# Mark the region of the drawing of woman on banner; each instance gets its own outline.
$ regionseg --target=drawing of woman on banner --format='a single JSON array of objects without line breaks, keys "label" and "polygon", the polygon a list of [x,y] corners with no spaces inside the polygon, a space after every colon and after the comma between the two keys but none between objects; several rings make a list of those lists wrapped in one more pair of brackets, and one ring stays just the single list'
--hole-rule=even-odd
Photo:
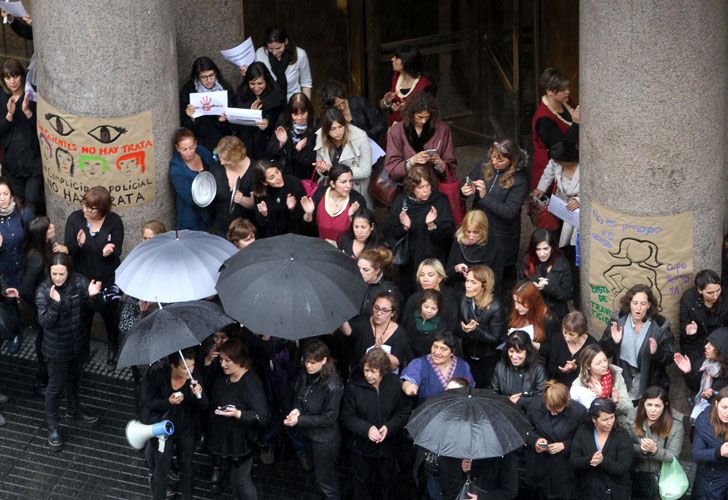
[{"label": "drawing of woman on banner", "polygon": [[658,286],[657,269],[664,264],[658,260],[658,247],[654,242],[632,238],[623,238],[619,243],[618,251],[609,254],[620,261],[607,269],[603,275],[615,295],[613,299],[615,310],[619,308],[619,299],[623,292],[638,284],[644,284],[652,288],[658,306],[658,310],[662,310],[662,292]]}]

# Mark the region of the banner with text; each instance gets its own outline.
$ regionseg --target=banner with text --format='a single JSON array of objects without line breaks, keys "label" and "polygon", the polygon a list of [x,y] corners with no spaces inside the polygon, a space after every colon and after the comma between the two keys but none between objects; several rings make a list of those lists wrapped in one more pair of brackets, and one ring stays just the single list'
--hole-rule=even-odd
[{"label": "banner with text", "polygon": [[80,203],[85,192],[93,186],[102,185],[108,188],[116,207],[123,208],[144,204],[154,200],[156,190],[154,170],[155,158],[152,130],[152,113],[148,111],[128,116],[103,118],[75,116],[59,110],[38,95],[37,106],[37,124],[46,190],[69,203]]},{"label": "banner with text", "polygon": [[610,320],[612,313],[619,310],[619,302],[626,291],[636,284],[645,284],[651,287],[662,314],[672,321],[674,331],[678,328],[679,302],[683,292],[693,286],[693,211],[669,216],[633,216],[612,211],[592,202],[591,213],[591,230],[589,260],[589,282],[590,288],[589,309],[592,326],[598,330],[593,333],[601,333]]}]

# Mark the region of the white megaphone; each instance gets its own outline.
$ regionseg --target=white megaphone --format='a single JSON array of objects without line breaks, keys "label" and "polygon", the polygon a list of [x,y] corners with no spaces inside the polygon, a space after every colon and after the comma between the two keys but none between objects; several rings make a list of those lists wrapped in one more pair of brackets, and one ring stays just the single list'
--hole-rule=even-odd
[{"label": "white megaphone", "polygon": [[134,448],[138,450],[142,449],[148,440],[154,437],[159,437],[159,449],[160,453],[164,453],[164,449],[166,438],[174,433],[174,424],[169,420],[165,420],[149,425],[143,424],[137,420],[130,420],[126,427],[126,437],[130,445]]}]

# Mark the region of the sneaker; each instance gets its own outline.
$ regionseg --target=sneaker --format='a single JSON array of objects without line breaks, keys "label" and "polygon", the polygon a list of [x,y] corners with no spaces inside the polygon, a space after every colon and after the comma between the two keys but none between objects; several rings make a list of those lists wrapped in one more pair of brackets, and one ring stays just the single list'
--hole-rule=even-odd
[{"label": "sneaker", "polygon": [[82,425],[92,425],[98,422],[99,418],[97,415],[86,414],[80,410],[77,414],[66,413],[66,418],[70,420],[75,423]]},{"label": "sneaker", "polygon": [[22,338],[18,335],[16,335],[12,340],[8,342],[8,352],[12,354],[16,354],[20,349],[22,342]]},{"label": "sneaker", "polygon": [[56,451],[60,450],[62,443],[61,433],[57,427],[49,428],[48,435],[48,443],[51,448]]},{"label": "sneaker", "polygon": [[0,404],[2,404],[7,403],[9,399],[7,395],[3,394],[0,394]]},{"label": "sneaker", "polygon": [[270,465],[274,463],[275,459],[274,451],[271,447],[266,447],[261,450],[260,457],[261,462],[266,465]]}]

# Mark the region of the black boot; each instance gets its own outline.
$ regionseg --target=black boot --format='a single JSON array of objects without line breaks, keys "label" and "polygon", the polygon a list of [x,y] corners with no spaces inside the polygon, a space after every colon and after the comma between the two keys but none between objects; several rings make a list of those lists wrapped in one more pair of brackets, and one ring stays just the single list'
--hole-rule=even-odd
[{"label": "black boot", "polygon": [[221,482],[222,480],[220,467],[214,466],[212,474],[210,480],[212,487],[212,494],[215,495],[219,494],[221,491]]},{"label": "black boot", "polygon": [[111,366],[115,366],[116,364],[117,352],[117,348],[110,343],[109,343],[107,347],[107,365]]}]

